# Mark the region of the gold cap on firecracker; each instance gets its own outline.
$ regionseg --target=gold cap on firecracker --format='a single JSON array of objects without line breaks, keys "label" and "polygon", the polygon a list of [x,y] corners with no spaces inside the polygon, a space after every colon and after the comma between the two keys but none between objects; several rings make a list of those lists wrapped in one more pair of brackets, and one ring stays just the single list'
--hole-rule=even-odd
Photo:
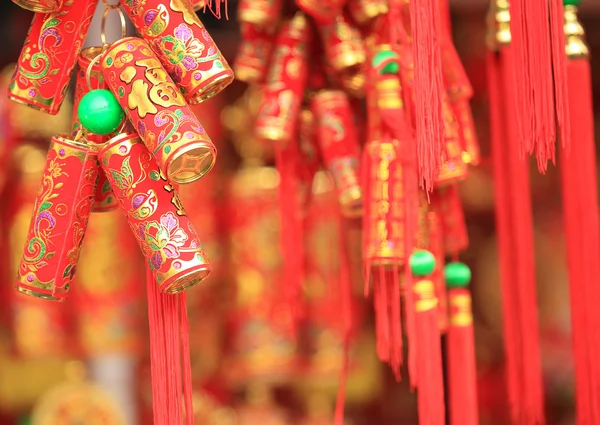
[{"label": "gold cap on firecracker", "polygon": [[386,0],[350,0],[348,4],[348,9],[353,19],[360,25],[364,25],[379,16],[388,13],[389,7]]},{"label": "gold cap on firecracker", "polygon": [[585,41],[585,34],[584,29],[579,20],[577,14],[578,10],[576,6],[570,5],[564,5],[564,30],[566,41],[566,54],[569,59],[584,59],[589,57],[589,48]]},{"label": "gold cap on firecracker", "polygon": [[378,109],[400,109],[404,107],[404,103],[402,97],[402,90],[399,78],[381,78],[376,82],[377,102]]},{"label": "gold cap on firecracker", "polygon": [[355,67],[361,66],[366,60],[366,52],[362,37],[358,29],[350,25],[348,21],[342,17],[338,17],[333,23],[326,25],[321,28],[324,40],[324,45],[328,61],[333,68],[339,72],[343,72]]},{"label": "gold cap on firecracker", "polygon": [[22,8],[33,12],[40,13],[50,13],[58,11],[62,7],[63,0],[11,0],[16,4]]},{"label": "gold cap on firecracker", "polygon": [[361,69],[356,70],[358,71],[348,74],[342,74],[339,78],[341,84],[347,93],[353,97],[358,98],[363,98],[365,94],[366,78],[364,71]]},{"label": "gold cap on firecracker", "polygon": [[510,18],[509,0],[492,0],[488,13],[488,31],[486,37],[486,41],[489,49],[495,51],[502,47],[511,44]]}]

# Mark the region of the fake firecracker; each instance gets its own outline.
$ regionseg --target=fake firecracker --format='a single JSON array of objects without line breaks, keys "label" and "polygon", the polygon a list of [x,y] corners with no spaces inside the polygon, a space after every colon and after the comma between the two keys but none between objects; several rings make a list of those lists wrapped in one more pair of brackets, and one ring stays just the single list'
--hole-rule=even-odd
[{"label": "fake firecracker", "polygon": [[[83,286],[76,299],[80,308],[88,304],[82,322],[84,335],[96,327],[121,326],[121,340],[110,340],[111,335],[98,334],[95,339],[83,338],[85,348],[97,352],[136,352],[139,348],[137,323],[126,312],[136,315],[132,305],[140,297],[136,283],[143,273],[128,267],[136,276],[119,275],[107,283],[89,273],[75,278],[84,236],[96,239],[95,249],[103,248],[102,256],[119,256],[112,265],[117,273],[132,249],[126,242],[126,231],[136,240],[145,261],[149,312],[154,424],[194,423],[185,291],[203,281],[212,270],[197,233],[179,198],[177,184],[192,183],[207,174],[216,162],[216,148],[189,106],[216,95],[233,80],[233,72],[188,2],[183,0],[148,3],[125,1],[110,4],[104,0],[105,14],[118,13],[123,24],[123,39],[106,44],[104,22],[101,37],[104,45],[81,50],[92,18],[99,1],[76,0],[42,1],[28,0],[17,4],[36,12],[8,90],[10,99],[50,114],[59,113],[76,66],[75,109],[70,133],[53,136],[44,168],[24,251],[17,272],[17,291],[48,300],[63,301],[76,283]],[[113,238],[115,247],[107,248],[94,226],[87,228],[95,214],[120,209],[126,220],[108,225],[103,236]],[[125,13],[143,37],[125,37]],[[97,255],[86,249],[84,260]],[[182,45],[186,54],[179,55]]]},{"label": "fake firecracker", "polygon": [[[457,258],[469,243],[457,184],[467,176],[469,166],[478,165],[480,158],[469,101],[474,93],[452,42],[448,2],[417,0],[407,2],[366,0],[331,1],[324,3],[296,0],[295,5],[246,1],[239,4],[238,16],[243,37],[234,67],[237,76],[262,93],[254,135],[277,153],[276,165],[288,187],[301,184],[305,174],[289,170],[297,166],[301,171],[316,166],[302,155],[303,139],[311,135],[318,156],[316,164],[332,174],[338,195],[338,210],[347,220],[362,217],[365,293],[372,293],[376,316],[377,354],[389,365],[399,380],[401,366],[406,363],[412,387],[417,390],[421,424],[445,423],[444,371],[440,336],[446,332],[449,415],[452,424],[478,423],[472,321],[468,290],[470,271]],[[553,158],[556,137],[563,147],[566,167],[595,185],[594,151],[586,153],[586,169],[572,156],[586,145],[570,143],[574,131],[573,104],[585,110],[576,114],[586,132],[579,137],[587,141],[592,136],[588,86],[571,90],[574,81],[585,82],[587,51],[572,1],[563,9],[561,2],[538,2],[535,7],[518,0],[493,2],[490,14],[490,39],[503,68],[502,85],[491,79],[494,138],[498,142],[493,155],[497,170],[498,217],[503,247],[503,277],[510,398],[514,423],[543,424],[539,345],[532,269],[531,218],[523,153],[536,153],[540,170]],[[567,227],[572,233],[572,285],[583,285],[590,294],[586,299],[579,290],[573,309],[584,334],[591,332],[597,316],[589,303],[595,293],[589,284],[597,267],[590,264],[597,246],[598,232],[577,231],[597,226],[595,191],[565,189],[580,186],[571,171],[564,176]],[[594,362],[584,359],[594,354],[597,345],[579,346],[576,338],[574,348],[579,360],[582,400],[579,406],[584,423],[592,423],[596,407]],[[292,211],[302,208],[291,191],[281,200],[282,234],[299,234],[300,223]],[[284,285],[295,286],[306,272],[290,262],[284,265]],[[284,258],[299,254],[282,238]],[[572,224],[583,217],[574,210],[585,211],[586,227]],[[303,297],[289,299],[295,312]],[[578,249],[588,249],[589,257],[573,253]],[[498,108],[504,108],[506,116],[496,120]],[[581,78],[569,77],[576,70]],[[405,360],[404,336],[408,344]]]},{"label": "fake firecracker", "polygon": [[[319,303],[306,304],[306,288],[316,269],[307,241],[314,230],[305,213],[318,202],[312,190],[316,175],[325,171],[333,181],[335,201],[327,204],[327,215],[340,232],[335,250],[347,253],[350,229],[362,225],[362,271],[365,295],[372,298],[375,309],[376,353],[398,379],[405,365],[411,387],[416,391],[421,425],[443,425],[447,415],[452,425],[478,424],[473,325],[469,290],[471,270],[458,260],[468,241],[458,186],[481,159],[469,103],[473,91],[452,41],[448,2],[441,0],[271,0],[242,0],[237,4],[242,38],[234,67],[238,78],[249,84],[259,100],[252,127],[262,150],[273,153],[275,167],[245,161],[230,187],[233,266],[238,284],[238,303],[232,317],[231,381],[246,387],[251,377],[267,387],[255,393],[257,404],[273,414],[269,387],[298,373],[297,335],[308,317],[335,334],[342,363],[335,423],[342,424],[345,380],[355,323],[351,262],[341,258],[336,275],[325,278],[326,286],[339,281],[339,296],[329,305],[340,312],[336,321],[318,313]],[[210,173],[216,161],[216,147],[189,106],[217,95],[233,80],[234,74],[193,9],[208,8],[220,16],[221,1],[122,0],[114,5],[102,0],[108,11],[129,17],[141,37],[125,37],[91,50],[80,50],[98,0],[13,0],[36,13],[8,90],[11,99],[51,114],[58,114],[76,65],[80,66],[75,93],[78,106],[71,133],[53,136],[17,276],[17,291],[49,300],[64,300],[71,292],[83,239],[95,212],[120,208],[146,262],[155,425],[193,422],[185,291],[205,280],[213,269],[178,194],[178,185],[192,183]],[[544,424],[528,169],[525,156],[534,153],[541,172],[559,149],[574,331],[578,422],[585,425],[600,423],[600,370],[597,364],[600,317],[597,307],[600,242],[588,55],[575,1],[491,0],[487,68],[490,95],[491,133],[502,286],[509,398],[513,423],[529,425]],[[442,334],[447,347],[442,357]]]}]

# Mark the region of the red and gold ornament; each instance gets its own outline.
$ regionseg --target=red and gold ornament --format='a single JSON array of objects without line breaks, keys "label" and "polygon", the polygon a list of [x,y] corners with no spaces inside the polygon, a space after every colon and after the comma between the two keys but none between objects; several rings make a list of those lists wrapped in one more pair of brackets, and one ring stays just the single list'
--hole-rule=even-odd
[{"label": "red and gold ornament", "polygon": [[122,39],[110,46],[103,56],[102,63],[104,77],[107,85],[123,108],[131,123],[152,154],[157,160],[163,173],[174,183],[190,183],[200,178],[212,168],[216,159],[216,149],[206,132],[193,113],[179,90],[147,43],[139,38],[130,37]]},{"label": "red and gold ornament", "polygon": [[180,292],[201,282],[210,274],[211,268],[195,231],[185,212],[175,189],[160,171],[157,163],[137,135],[122,134],[113,138],[99,150],[98,155],[102,167],[128,219],[129,225],[135,236],[161,292],[172,293]]},{"label": "red and gold ornament", "polygon": [[97,179],[97,150],[85,141],[74,140],[65,135],[52,138],[41,183],[41,188],[36,200],[26,244],[17,277],[17,288],[20,292],[51,300],[61,300],[65,298],[76,270],[78,257],[92,207]]},{"label": "red and gold ornament", "polygon": [[[184,99],[191,104],[198,103],[218,94],[233,81],[233,73],[217,46],[195,13],[187,0],[172,0],[168,3],[161,0],[148,0],[141,2],[130,0],[121,0],[121,5],[143,38],[180,89]],[[129,38],[127,43],[138,44]],[[111,64],[103,63],[105,68]],[[165,78],[158,76],[161,81]],[[133,53],[140,53],[137,49]]]},{"label": "red and gold ornament", "polygon": [[307,18],[302,12],[297,12],[293,17],[282,25],[277,35],[263,91],[261,105],[255,122],[255,135],[260,140],[276,143],[281,146],[288,144],[298,129],[298,118],[307,84],[308,72],[308,55],[312,32]]},{"label": "red and gold ornament", "polygon": [[57,114],[66,95],[75,65],[94,13],[98,0],[67,0],[61,9],[53,13],[45,14],[40,13],[35,15],[33,20],[10,85],[8,91],[9,98],[15,101],[46,112],[53,115]]}]

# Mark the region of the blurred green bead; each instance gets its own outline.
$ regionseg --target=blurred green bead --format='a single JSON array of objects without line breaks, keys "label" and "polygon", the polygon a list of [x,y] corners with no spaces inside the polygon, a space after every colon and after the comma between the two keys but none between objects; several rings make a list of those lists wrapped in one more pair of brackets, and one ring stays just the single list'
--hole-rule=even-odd
[{"label": "blurred green bead", "polygon": [[566,6],[579,6],[579,5],[581,2],[581,0],[563,0],[563,5]]},{"label": "blurred green bead", "polygon": [[435,257],[431,252],[424,250],[420,250],[415,252],[410,256],[409,263],[412,272],[415,276],[419,277],[423,277],[432,274],[435,269],[436,262]]},{"label": "blurred green bead", "polygon": [[122,122],[124,117],[124,113],[119,103],[112,93],[109,90],[101,89],[91,91],[84,96],[81,100],[78,109],[78,117],[81,124],[88,132],[98,135],[107,135],[114,132],[119,127]]},{"label": "blurred green bead", "polygon": [[393,51],[389,50],[385,50],[377,53],[374,57],[372,61],[372,67],[379,67],[381,64],[386,63],[379,72],[381,75],[392,74],[399,74],[399,57],[397,53]]},{"label": "blurred green bead", "polygon": [[447,287],[452,288],[460,288],[468,286],[471,280],[471,271],[469,267],[463,263],[459,262],[451,262],[446,265],[444,271],[445,280]]}]

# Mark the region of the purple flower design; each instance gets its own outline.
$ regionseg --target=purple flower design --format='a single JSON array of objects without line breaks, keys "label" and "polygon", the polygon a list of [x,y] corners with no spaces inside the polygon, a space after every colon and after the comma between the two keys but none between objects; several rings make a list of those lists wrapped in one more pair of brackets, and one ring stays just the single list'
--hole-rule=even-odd
[{"label": "purple flower design", "polygon": [[145,137],[146,131],[146,127],[144,123],[140,121],[137,127],[138,133],[142,138]]},{"label": "purple flower design", "polygon": [[147,224],[143,229],[143,237],[152,252],[149,261],[154,270],[159,269],[167,258],[178,258],[180,254],[179,249],[184,245],[188,238],[188,236],[180,226],[178,218],[170,211],[160,217],[160,222],[153,221]]},{"label": "purple flower design", "polygon": [[194,38],[191,28],[185,24],[179,24],[174,31],[174,36],[178,42],[173,48],[173,54],[177,57],[178,63],[182,64],[184,68],[189,71],[197,68],[197,59],[201,57],[204,50],[204,46],[198,39]]}]

